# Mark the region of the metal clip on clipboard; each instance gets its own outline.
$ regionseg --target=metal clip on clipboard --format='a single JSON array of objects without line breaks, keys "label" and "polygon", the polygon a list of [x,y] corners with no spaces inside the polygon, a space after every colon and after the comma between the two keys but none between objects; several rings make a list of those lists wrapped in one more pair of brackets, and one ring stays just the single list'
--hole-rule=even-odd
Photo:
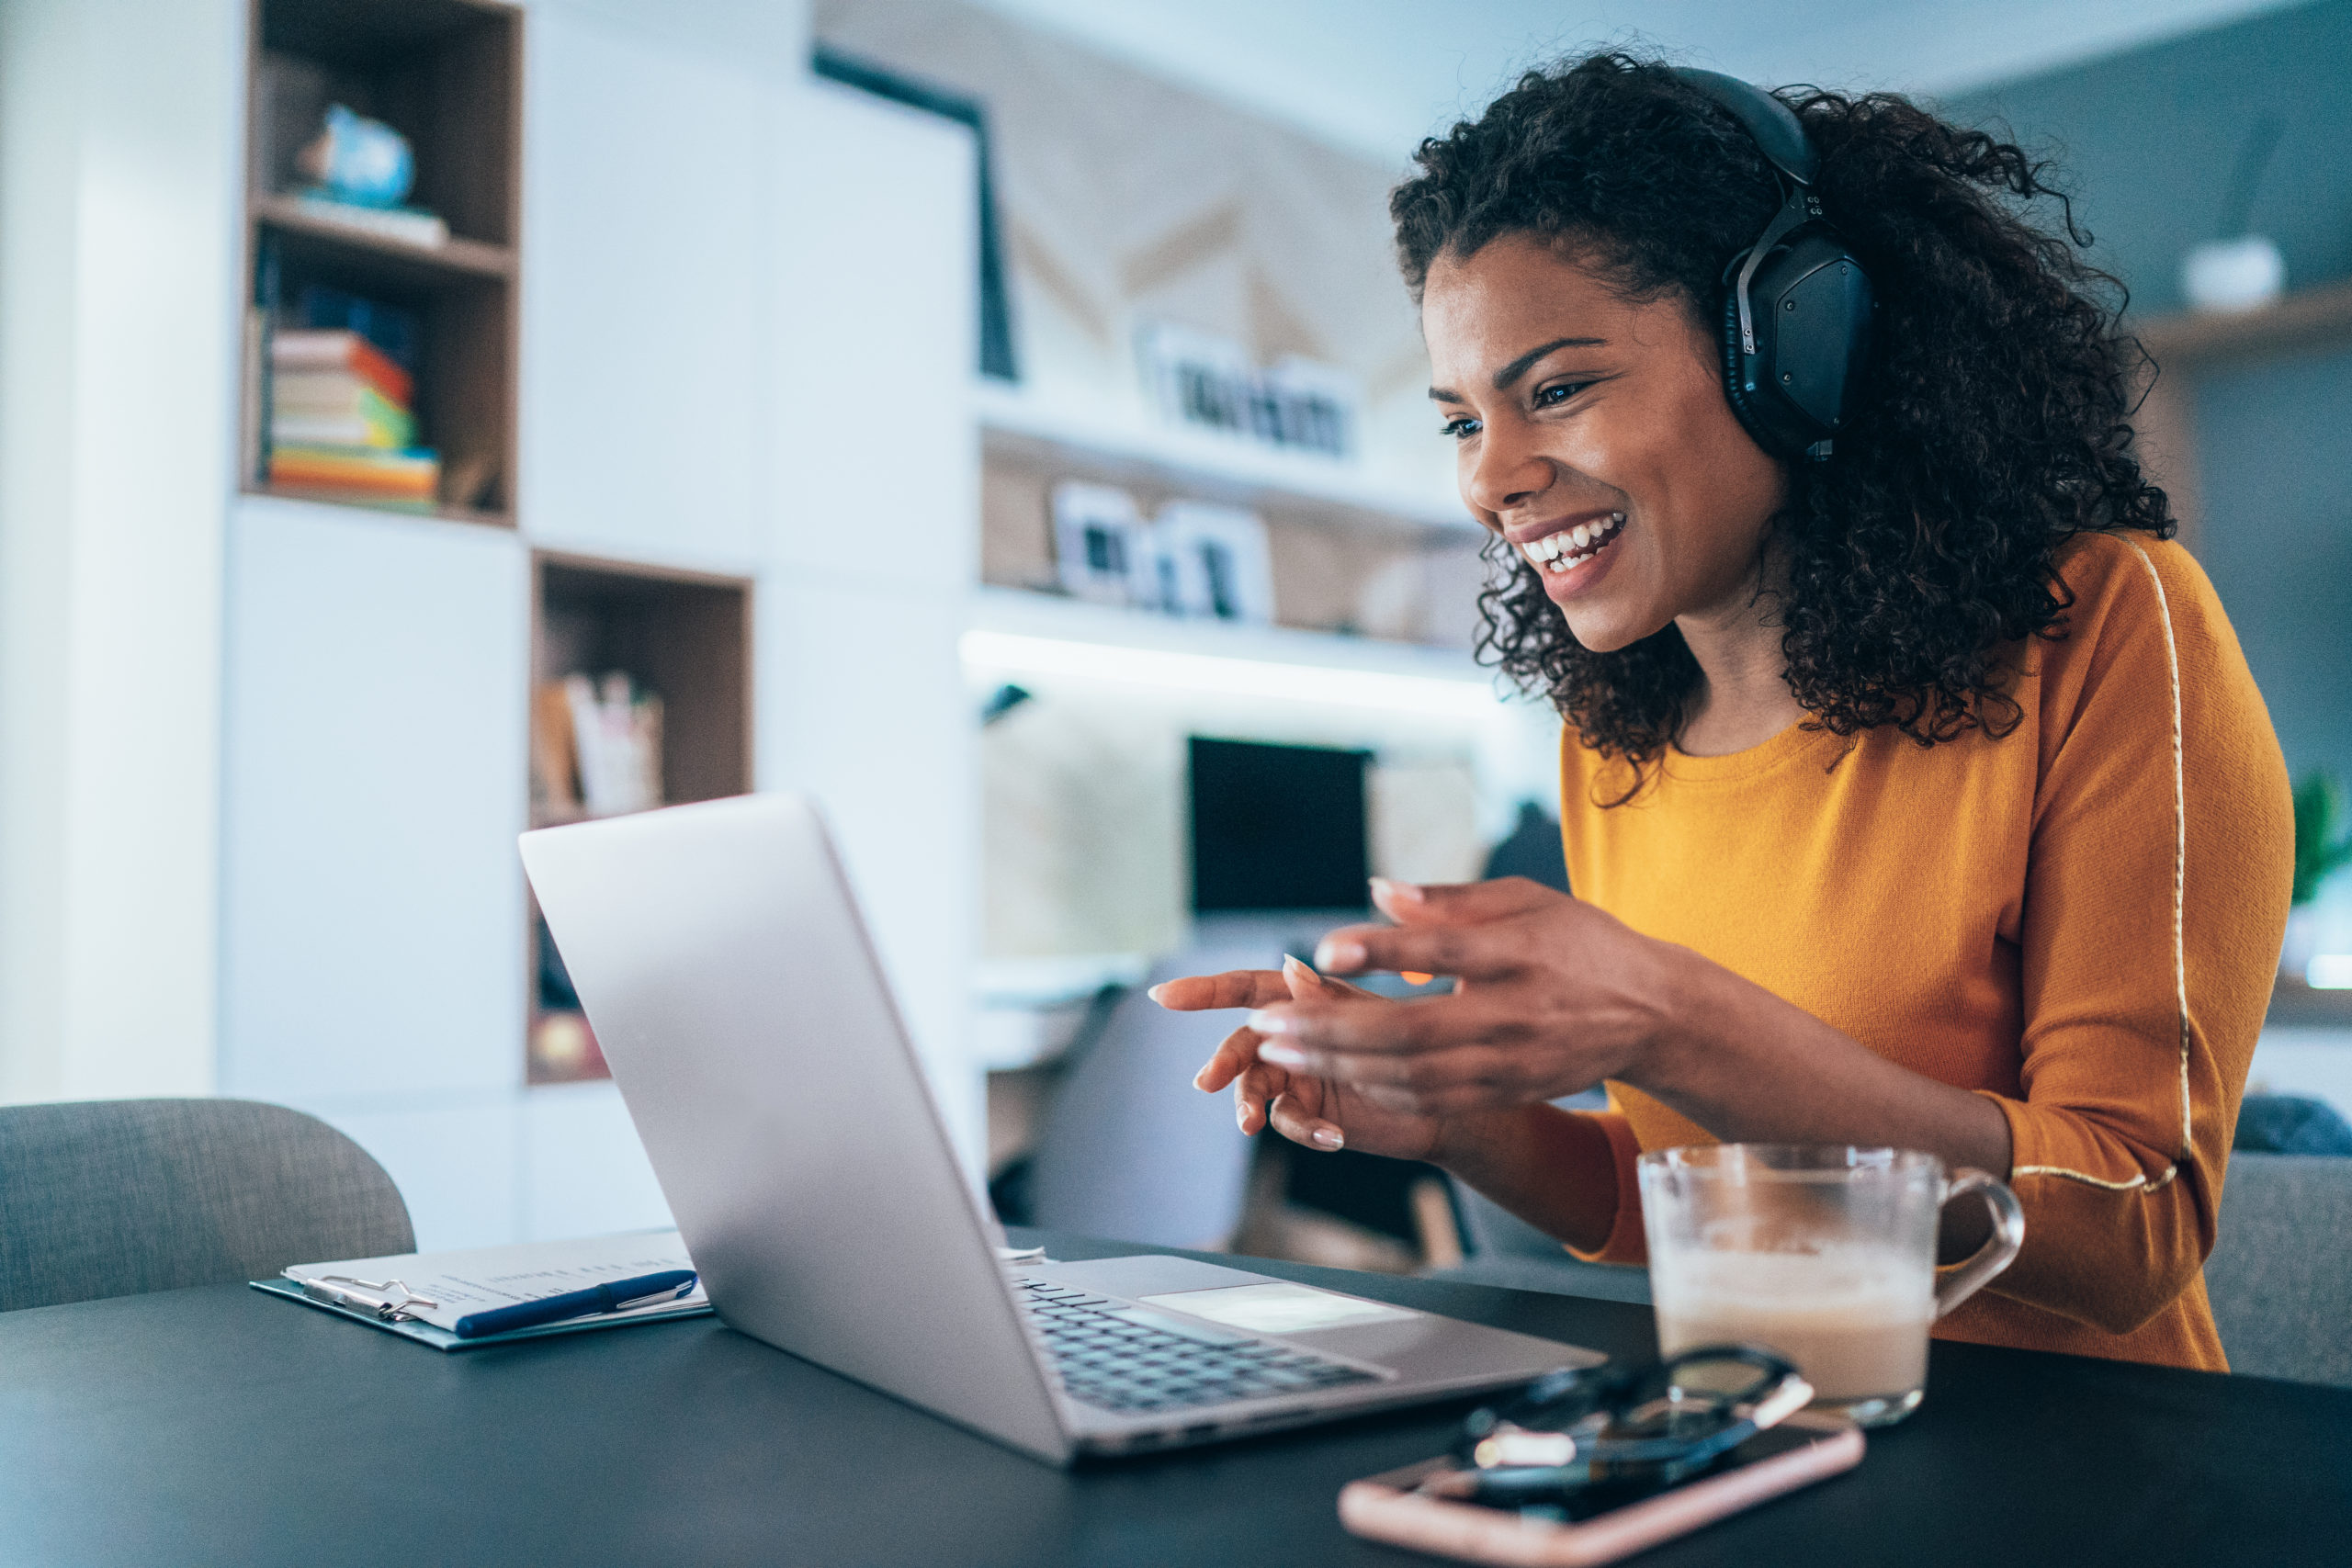
[{"label": "metal clip on clipboard", "polygon": [[423,1311],[438,1308],[440,1302],[413,1293],[401,1280],[371,1281],[346,1276],[330,1275],[302,1280],[301,1286],[305,1294],[330,1304],[367,1312],[386,1322],[394,1323],[419,1319]]}]

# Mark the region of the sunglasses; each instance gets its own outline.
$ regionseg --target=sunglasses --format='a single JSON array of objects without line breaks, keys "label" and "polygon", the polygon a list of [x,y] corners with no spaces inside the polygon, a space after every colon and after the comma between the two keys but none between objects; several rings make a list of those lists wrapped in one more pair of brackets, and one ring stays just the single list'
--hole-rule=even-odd
[{"label": "sunglasses", "polygon": [[1654,1491],[1699,1474],[1811,1401],[1815,1392],[1791,1362],[1758,1346],[1729,1344],[1691,1348],[1659,1361],[1556,1371],[1533,1382],[1507,1403],[1476,1410],[1467,1418],[1454,1450],[1455,1466],[1423,1480],[1421,1492],[1503,1509],[1613,1504],[1626,1494]]}]

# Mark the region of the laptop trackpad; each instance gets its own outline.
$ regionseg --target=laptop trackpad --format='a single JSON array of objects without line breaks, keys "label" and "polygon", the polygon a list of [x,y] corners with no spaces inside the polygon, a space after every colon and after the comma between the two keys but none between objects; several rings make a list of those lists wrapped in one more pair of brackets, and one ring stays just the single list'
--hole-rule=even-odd
[{"label": "laptop trackpad", "polygon": [[1399,1307],[1287,1281],[1273,1281],[1148,1295],[1137,1298],[1142,1303],[1182,1313],[1251,1335],[1291,1336],[1370,1323],[1408,1321],[1419,1314]]}]

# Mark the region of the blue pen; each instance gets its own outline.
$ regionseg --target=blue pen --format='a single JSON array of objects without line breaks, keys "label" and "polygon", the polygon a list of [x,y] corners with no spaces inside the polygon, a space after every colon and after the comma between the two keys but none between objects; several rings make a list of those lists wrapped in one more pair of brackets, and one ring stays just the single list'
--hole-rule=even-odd
[{"label": "blue pen", "polygon": [[476,1338],[590,1314],[609,1314],[684,1295],[694,1285],[697,1275],[691,1269],[663,1271],[513,1305],[469,1314],[458,1319],[453,1330],[460,1338]]}]

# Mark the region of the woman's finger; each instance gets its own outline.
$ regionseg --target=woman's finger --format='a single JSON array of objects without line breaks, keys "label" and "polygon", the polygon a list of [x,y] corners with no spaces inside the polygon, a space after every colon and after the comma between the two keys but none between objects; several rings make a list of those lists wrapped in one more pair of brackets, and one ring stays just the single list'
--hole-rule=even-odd
[{"label": "woman's finger", "polygon": [[1257,1050],[1262,1037],[1255,1031],[1244,1026],[1234,1031],[1225,1038],[1193,1080],[1195,1088],[1213,1093],[1222,1090],[1242,1071],[1258,1059]]},{"label": "woman's finger", "polygon": [[1270,1109],[1270,1119],[1276,1131],[1294,1143],[1321,1152],[1335,1152],[1345,1146],[1345,1133],[1337,1123],[1322,1118],[1309,1115],[1300,1107],[1295,1097],[1285,1092],[1274,1099]]},{"label": "woman's finger", "polygon": [[1286,1087],[1288,1077],[1278,1069],[1254,1066],[1236,1079],[1234,1086],[1237,1122],[1243,1135],[1253,1135],[1268,1124],[1269,1103]]},{"label": "woman's finger", "polygon": [[1487,1044],[1468,1044],[1413,1055],[1332,1053],[1318,1055],[1316,1072],[1351,1088],[1401,1089],[1430,1097],[1458,1089],[1510,1093],[1527,1086],[1524,1053]]},{"label": "woman's finger", "polygon": [[1239,970],[1213,975],[1178,977],[1152,987],[1146,995],[1170,1010],[1200,1010],[1258,1006],[1288,998],[1291,994],[1281,973],[1271,970]]},{"label": "woman's finger", "polygon": [[1290,998],[1301,1000],[1322,998],[1374,998],[1374,994],[1340,979],[1317,974],[1314,969],[1295,956],[1285,956],[1282,973]]},{"label": "woman's finger", "polygon": [[1525,878],[1513,876],[1474,883],[1452,885],[1413,884],[1382,878],[1372,878],[1371,887],[1374,905],[1398,924],[1478,923],[1537,912],[1550,906],[1570,901],[1570,896]]},{"label": "woman's finger", "polygon": [[1508,1043],[1526,1035],[1530,1022],[1522,1009],[1512,1009],[1510,997],[1481,990],[1393,1001],[1374,997],[1350,997],[1270,1005],[1252,1012],[1245,1027],[1264,1037],[1256,1049],[1259,1058],[1296,1069],[1311,1070],[1323,1056],[1332,1052],[1415,1054],[1476,1043]]},{"label": "woman's finger", "polygon": [[1351,926],[1329,933],[1317,947],[1316,964],[1324,971],[1344,973],[1380,971],[1442,975],[1469,979],[1499,979],[1523,968],[1522,943],[1516,922],[1498,921],[1476,925]]}]

